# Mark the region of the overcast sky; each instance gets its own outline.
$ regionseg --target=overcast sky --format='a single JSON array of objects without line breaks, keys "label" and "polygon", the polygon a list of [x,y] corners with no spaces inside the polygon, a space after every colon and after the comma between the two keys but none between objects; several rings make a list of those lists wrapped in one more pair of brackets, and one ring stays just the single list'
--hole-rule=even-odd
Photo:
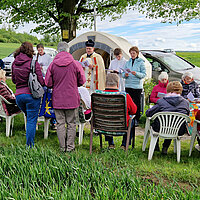
[{"label": "overcast sky", "polygon": [[[192,20],[188,22],[185,22],[177,26],[176,24],[160,23],[161,19],[149,19],[145,18],[145,16],[141,14],[136,11],[129,11],[128,13],[123,15],[121,19],[113,22],[108,22],[109,18],[104,21],[100,21],[100,17],[97,17],[97,31],[105,32],[111,34],[123,37],[128,40],[132,44],[137,46],[141,49],[168,49],[168,48],[176,50],[188,50],[193,51],[200,50],[200,20]],[[34,24],[30,24],[19,29],[20,32],[28,32]],[[90,29],[85,28],[77,31],[77,35],[93,30],[94,29]]]}]

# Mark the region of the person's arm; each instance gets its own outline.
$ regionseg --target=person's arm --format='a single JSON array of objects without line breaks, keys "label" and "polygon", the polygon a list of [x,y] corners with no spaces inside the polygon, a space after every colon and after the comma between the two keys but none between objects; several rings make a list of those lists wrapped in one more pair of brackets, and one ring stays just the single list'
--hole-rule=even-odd
[{"label": "person's arm", "polygon": [[146,115],[147,117],[151,117],[156,113],[160,111],[160,107],[159,104],[157,104],[155,105],[151,108],[146,111]]},{"label": "person's arm", "polygon": [[127,102],[128,114],[130,115],[134,115],[137,111],[137,107],[135,103],[133,101],[129,94],[126,94]]},{"label": "person's arm", "polygon": [[78,61],[75,61],[74,65],[75,64],[77,68],[77,83],[78,87],[82,86],[86,81],[85,74],[83,69],[81,65]]},{"label": "person's arm", "polygon": [[0,94],[7,100],[11,103],[15,103],[15,97],[14,97],[6,86],[2,84],[0,84]]},{"label": "person's arm", "polygon": [[[129,74],[125,72],[122,72],[122,77],[124,78],[128,78],[129,76]],[[127,61],[124,67],[124,69],[125,71],[128,67],[129,61]]]},{"label": "person's arm", "polygon": [[41,85],[44,86],[45,84],[41,70],[39,63],[36,61],[35,66],[35,73],[37,74],[37,78]]},{"label": "person's arm", "polygon": [[141,61],[140,68],[140,72],[136,72],[135,75],[137,77],[140,79],[144,78],[146,75],[146,70],[144,60],[142,63]]},{"label": "person's arm", "polygon": [[156,88],[155,85],[151,93],[150,98],[150,102],[152,103],[156,103],[159,98],[158,96],[157,98],[158,91],[157,93]]}]

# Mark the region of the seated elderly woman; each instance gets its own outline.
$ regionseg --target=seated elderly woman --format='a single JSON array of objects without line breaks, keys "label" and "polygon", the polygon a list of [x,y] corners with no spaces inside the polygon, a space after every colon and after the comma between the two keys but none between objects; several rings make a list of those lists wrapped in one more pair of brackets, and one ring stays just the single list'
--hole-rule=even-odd
[{"label": "seated elderly woman", "polygon": [[[190,110],[189,109],[189,102],[186,100],[181,96],[183,88],[182,87],[181,83],[177,81],[171,81],[167,86],[167,95],[164,97],[158,100],[156,105],[146,111],[146,116],[148,117],[152,117],[155,113],[160,112],[175,112],[182,113],[188,115],[189,115]],[[163,142],[162,154],[166,154],[171,142],[171,139],[165,139],[164,144]],[[158,119],[155,119],[152,125],[153,130],[157,132],[159,131],[160,127],[160,125]],[[181,135],[183,135],[186,131],[186,126],[187,125],[183,124],[180,129],[178,134]],[[158,146],[158,141],[157,143],[157,148]]]},{"label": "seated elderly woman", "polygon": [[188,96],[187,95],[191,92],[195,98],[199,98],[200,96],[199,88],[197,83],[195,82],[193,78],[193,74],[190,72],[185,72],[182,77],[181,83],[183,88],[183,90],[181,96],[182,96],[187,99],[188,99]]},{"label": "seated elderly woman", "polygon": [[5,71],[1,69],[0,72],[0,95],[4,97],[5,99],[11,103],[14,103],[12,104],[7,104],[3,102],[2,103],[2,104],[7,115],[10,115],[20,112],[20,110],[16,104],[15,97],[15,96],[10,88],[7,86],[6,81],[6,75],[5,77],[6,72]]},{"label": "seated elderly woman", "polygon": [[167,90],[166,90],[168,82],[168,76],[167,72],[161,72],[161,73],[158,77],[159,82],[158,85],[154,86],[154,87],[151,93],[150,98],[150,102],[153,103],[157,103],[157,100],[161,98],[161,96],[162,96],[167,93]]},{"label": "seated elderly woman", "polygon": [[[107,74],[106,79],[106,86],[105,91],[108,92],[119,92],[119,77],[118,75],[114,73],[109,73],[111,74]],[[127,125],[130,118],[129,114],[130,115],[134,115],[136,113],[137,109],[137,107],[128,93],[127,95],[126,93],[127,114]],[[106,136],[105,139],[107,142],[108,140],[109,148],[112,149],[115,147],[114,144],[113,137],[109,136]],[[121,147],[124,151],[125,150],[126,142],[126,134],[123,138]]]}]

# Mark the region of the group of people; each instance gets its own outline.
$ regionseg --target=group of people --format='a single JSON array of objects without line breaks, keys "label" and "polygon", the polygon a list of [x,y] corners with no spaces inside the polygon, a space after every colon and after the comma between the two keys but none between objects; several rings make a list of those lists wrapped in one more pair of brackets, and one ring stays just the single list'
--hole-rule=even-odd
[{"label": "group of people", "polygon": [[[120,48],[114,50],[115,59],[111,61],[107,75],[105,68],[104,61],[100,54],[94,52],[95,42],[89,39],[85,42],[86,48],[86,53],[80,57],[80,61],[76,61],[69,52],[69,45],[65,42],[60,42],[57,47],[58,53],[53,60],[48,54],[45,54],[43,45],[40,44],[37,46],[38,54],[34,55],[33,45],[28,42],[24,42],[15,52],[14,56],[15,60],[12,65],[12,80],[16,87],[16,93],[15,93],[17,108],[16,112],[22,110],[25,114],[27,118],[26,141],[26,145],[30,147],[34,146],[34,142],[37,120],[41,102],[41,98],[35,99],[32,96],[28,84],[30,69],[32,58],[37,60],[35,67],[38,80],[43,87],[52,88],[52,101],[55,112],[57,132],[61,151],[66,152],[72,152],[75,148],[76,127],[77,109],[80,105],[80,96],[86,96],[97,90],[102,90],[112,92],[117,92],[125,90],[127,103],[127,122],[130,115],[136,114],[135,120],[136,126],[140,118],[140,105],[141,95],[143,88],[143,80],[146,75],[146,70],[144,60],[139,57],[139,50],[136,46],[129,48],[130,60],[126,61]],[[199,90],[191,74],[184,74],[181,83],[176,81],[168,83],[168,76],[166,72],[162,72],[159,76],[159,84],[154,87],[150,99],[156,105],[147,111],[145,115],[151,116],[157,112],[164,111],[169,111],[180,112],[185,114],[189,114],[189,102],[185,99],[190,91],[195,97],[199,97]],[[171,141],[167,139],[163,145],[162,153],[166,153]],[[106,137],[110,148],[114,148],[114,142],[112,137]],[[124,135],[121,147],[125,150],[126,138]],[[185,134],[185,125],[180,130],[180,134]],[[156,121],[154,125],[155,131],[160,126]],[[1,78],[1,84],[7,87],[4,80]],[[0,70],[0,79],[3,70]],[[12,98],[15,99],[11,91]],[[90,102],[89,97],[86,102]],[[86,93],[84,88],[87,88]],[[159,149],[159,144],[156,148]]]},{"label": "group of people", "polygon": [[[182,113],[188,115],[190,114],[189,103],[194,99],[191,99],[189,95],[193,95],[191,96],[195,98],[200,98],[199,88],[197,83],[195,82],[193,78],[193,74],[190,72],[186,72],[182,75],[182,79],[181,82],[175,81],[173,81],[169,83],[168,79],[168,75],[167,72],[161,72],[161,73],[158,78],[159,82],[158,85],[154,86],[154,87],[150,96],[150,102],[155,104],[154,106],[146,111],[146,116],[148,117],[152,117],[155,113],[160,112],[175,112]],[[168,149],[172,140],[166,138],[163,144],[162,151],[163,154],[167,154]],[[160,128],[158,119],[157,121],[156,119],[152,125],[153,130],[158,132]],[[185,134],[187,132],[186,125],[187,124],[183,124],[180,128],[179,133],[177,134],[181,135]],[[200,150],[200,141],[197,137],[198,143],[195,147],[199,152]],[[155,149],[156,151],[160,151],[159,145],[159,141],[158,139]],[[200,111],[198,111],[197,114],[196,119],[200,119]],[[200,130],[200,127],[197,128]]]}]

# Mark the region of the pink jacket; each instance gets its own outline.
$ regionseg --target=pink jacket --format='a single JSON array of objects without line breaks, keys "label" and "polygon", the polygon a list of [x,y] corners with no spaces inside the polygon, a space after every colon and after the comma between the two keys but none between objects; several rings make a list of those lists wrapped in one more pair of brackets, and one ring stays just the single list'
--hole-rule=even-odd
[{"label": "pink jacket", "polygon": [[162,83],[159,81],[158,85],[154,86],[154,87],[150,96],[150,102],[152,103],[156,103],[158,99],[159,99],[161,98],[157,96],[158,94],[158,92],[166,94],[167,92],[166,88],[168,83],[169,82],[165,83]]},{"label": "pink jacket", "polygon": [[79,107],[80,103],[80,97],[78,91],[78,87],[82,86],[86,81],[85,75],[83,69],[81,65],[78,61],[75,61],[70,53],[62,51],[57,54],[53,61],[48,68],[47,71],[45,78],[45,83],[47,87],[53,88],[52,97],[53,108],[56,109],[73,109]]}]

